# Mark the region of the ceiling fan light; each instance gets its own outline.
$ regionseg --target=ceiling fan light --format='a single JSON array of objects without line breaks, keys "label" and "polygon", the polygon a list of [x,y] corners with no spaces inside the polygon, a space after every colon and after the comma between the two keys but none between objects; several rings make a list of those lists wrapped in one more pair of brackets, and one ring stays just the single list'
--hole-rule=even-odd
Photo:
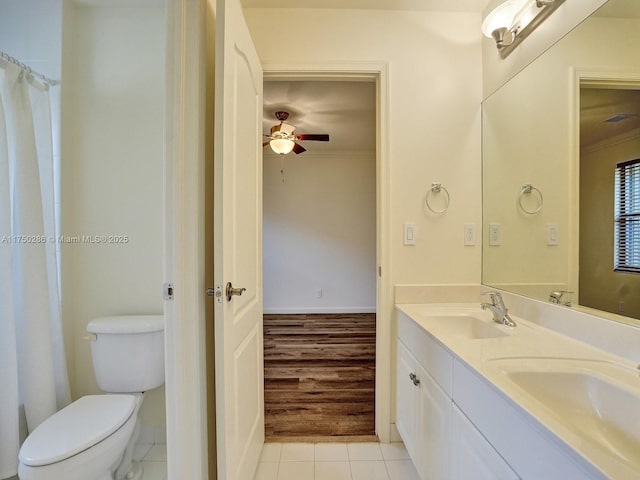
[{"label": "ceiling fan light", "polygon": [[294,148],[295,142],[291,140],[282,138],[278,138],[270,140],[270,146],[273,151],[278,154],[287,154],[291,152]]}]

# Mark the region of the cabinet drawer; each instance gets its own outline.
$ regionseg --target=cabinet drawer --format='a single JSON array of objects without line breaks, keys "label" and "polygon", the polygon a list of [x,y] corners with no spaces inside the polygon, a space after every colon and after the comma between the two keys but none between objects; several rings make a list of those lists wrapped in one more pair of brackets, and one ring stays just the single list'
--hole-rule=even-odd
[{"label": "cabinet drawer", "polygon": [[427,333],[423,328],[402,312],[397,312],[398,326],[398,337],[407,347],[412,353],[420,364],[437,382],[450,398],[452,394],[452,372],[453,358],[451,354]]}]

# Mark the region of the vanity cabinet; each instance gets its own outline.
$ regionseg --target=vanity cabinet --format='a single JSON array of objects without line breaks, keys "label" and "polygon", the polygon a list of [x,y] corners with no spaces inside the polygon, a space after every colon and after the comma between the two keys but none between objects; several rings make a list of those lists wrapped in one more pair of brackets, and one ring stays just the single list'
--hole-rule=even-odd
[{"label": "vanity cabinet", "polygon": [[549,433],[524,410],[498,390],[492,383],[433,338],[426,330],[404,313],[398,312],[398,323],[396,386],[396,426],[404,442],[421,480],[541,480],[606,480],[606,476],[580,458],[578,454]]},{"label": "vanity cabinet", "polygon": [[397,371],[398,377],[396,426],[404,441],[410,456],[413,460],[421,479],[448,479],[448,451],[451,409],[451,399],[419,363],[402,342],[397,342],[398,354]]},{"label": "vanity cabinet", "polygon": [[420,326],[404,315],[399,315],[397,350],[396,426],[422,480],[439,480],[443,479],[462,480],[476,479],[481,480],[510,480],[519,478],[452,401],[453,356],[426,333]]},{"label": "vanity cabinet", "polygon": [[451,459],[450,480],[518,480],[519,478],[509,466],[456,405],[452,403],[451,426]]},{"label": "vanity cabinet", "polygon": [[482,435],[500,454],[523,480],[604,480],[608,478],[592,466],[581,460],[577,453],[550,435],[540,424],[536,424],[527,414],[509,400],[465,363],[455,360],[453,377],[454,381],[453,389],[455,402]]},{"label": "vanity cabinet", "polygon": [[421,480],[477,480],[511,480],[519,478],[455,404],[452,399],[454,356],[427,334],[425,330],[408,317],[400,313],[398,317],[398,330],[396,374],[396,427],[402,438]]}]

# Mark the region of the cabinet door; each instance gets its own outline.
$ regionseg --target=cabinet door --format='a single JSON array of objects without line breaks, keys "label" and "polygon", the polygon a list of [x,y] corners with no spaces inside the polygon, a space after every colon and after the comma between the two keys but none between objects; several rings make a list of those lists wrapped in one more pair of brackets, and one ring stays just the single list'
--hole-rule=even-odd
[{"label": "cabinet door", "polygon": [[452,480],[515,480],[520,479],[504,460],[481,434],[456,405],[453,403],[451,419],[451,460],[450,471]]},{"label": "cabinet door", "polygon": [[415,461],[415,444],[416,440],[417,412],[416,404],[417,398],[417,389],[410,377],[416,374],[416,370],[417,362],[401,341],[397,341],[397,348],[396,391],[396,426],[404,442],[406,448],[411,458]]},{"label": "cabinet door", "polygon": [[451,400],[433,378],[422,368],[418,367],[419,390],[418,413],[417,452],[417,469],[423,480],[449,479],[450,420],[451,416]]}]

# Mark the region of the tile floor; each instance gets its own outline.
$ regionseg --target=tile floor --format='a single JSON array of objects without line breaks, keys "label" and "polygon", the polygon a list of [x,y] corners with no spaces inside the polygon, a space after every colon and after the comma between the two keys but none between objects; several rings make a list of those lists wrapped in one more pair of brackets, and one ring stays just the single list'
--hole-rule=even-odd
[{"label": "tile floor", "polygon": [[153,445],[137,445],[134,454],[134,458],[139,460],[143,468],[143,473],[142,480],[167,480],[166,455],[166,445],[162,444],[157,444]]},{"label": "tile floor", "polygon": [[254,480],[419,480],[417,473],[402,443],[379,444],[379,443],[268,443],[264,445],[259,465]]}]

